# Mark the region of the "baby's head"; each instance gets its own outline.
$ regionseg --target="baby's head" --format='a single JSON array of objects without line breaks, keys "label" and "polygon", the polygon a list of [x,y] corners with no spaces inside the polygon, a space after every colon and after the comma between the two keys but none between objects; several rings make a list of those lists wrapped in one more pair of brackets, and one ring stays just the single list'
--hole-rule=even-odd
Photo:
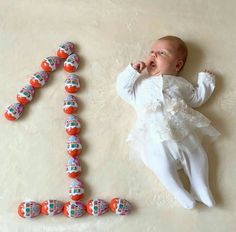
[{"label": "baby's head", "polygon": [[166,74],[171,75],[177,75],[183,67],[185,63],[187,56],[187,48],[184,42],[179,38],[175,36],[166,36],[159,39],[154,43],[148,56],[147,55],[146,64],[148,73],[153,76],[154,75]]}]

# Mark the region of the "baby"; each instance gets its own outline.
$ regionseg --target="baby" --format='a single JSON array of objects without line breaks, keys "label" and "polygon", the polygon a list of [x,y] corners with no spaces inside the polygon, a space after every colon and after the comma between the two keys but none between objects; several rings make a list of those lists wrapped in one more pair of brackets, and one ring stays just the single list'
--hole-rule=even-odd
[{"label": "baby", "polygon": [[[214,128],[206,117],[192,108],[201,106],[211,95],[215,87],[215,81],[213,73],[207,70],[199,73],[196,87],[183,78],[177,75],[184,66],[187,56],[187,48],[184,42],[180,38],[173,36],[166,36],[157,40],[152,47],[150,52],[147,57],[146,62],[140,61],[130,64],[118,75],[117,82],[117,91],[120,97],[132,106],[133,106],[137,114],[137,120],[131,132],[128,137],[128,141],[135,152],[142,160],[155,174],[168,190],[180,203],[184,207],[190,209],[194,207],[197,201],[200,201],[209,207],[214,206],[215,202],[210,190],[208,182],[208,162],[207,155],[201,144],[203,137],[209,137],[212,141],[218,137],[220,133]],[[178,169],[183,168],[190,181],[191,187],[190,193],[184,188],[178,175]]]}]

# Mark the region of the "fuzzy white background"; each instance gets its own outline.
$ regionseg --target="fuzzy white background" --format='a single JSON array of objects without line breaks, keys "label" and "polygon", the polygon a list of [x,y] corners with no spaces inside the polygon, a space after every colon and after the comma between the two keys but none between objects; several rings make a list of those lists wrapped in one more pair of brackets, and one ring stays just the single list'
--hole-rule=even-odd
[{"label": "fuzzy white background", "polygon": [[[161,232],[178,231],[207,232],[236,231],[236,186],[235,143],[236,129],[235,125],[236,111],[235,71],[236,63],[235,54],[236,28],[235,15],[236,1],[206,0],[135,0],[100,0],[96,1],[88,0],[50,0],[46,1],[22,0],[0,0],[0,107],[2,116],[6,106],[16,101],[16,94],[28,81],[31,74],[39,70],[41,61],[45,57],[55,54],[58,45],[65,41],[71,41],[76,44],[82,60],[78,73],[81,77],[81,90],[77,95],[81,103],[81,109],[77,112],[82,124],[81,137],[84,148],[81,158],[83,170],[81,178],[86,184],[86,193],[83,202],[96,196],[108,201],[117,196],[128,199],[135,206],[132,214],[126,217],[120,217],[109,213],[101,217],[85,216],[79,219],[69,219],[61,215],[53,217],[40,216],[32,220],[21,219],[17,214],[18,203],[26,199],[32,199],[39,202],[49,199],[68,200],[68,188],[70,181],[65,172],[65,167],[68,157],[65,150],[67,136],[64,129],[65,115],[62,110],[63,100],[66,95],[64,89],[65,73],[62,68],[55,72],[46,86],[38,91],[33,102],[27,105],[21,120],[12,123],[0,116],[0,232],[7,232],[112,232]],[[210,185],[217,204],[215,208],[210,209],[200,204],[193,210],[186,210],[179,205],[150,171],[142,165],[135,164],[129,160],[129,148],[125,141],[136,117],[132,109],[117,96],[115,86],[117,74],[129,63],[136,60],[144,59],[152,42],[157,38],[169,34],[179,36],[185,40],[189,49],[189,57],[182,75],[194,83],[198,72],[207,67],[216,73],[216,91],[208,102],[199,110],[212,120],[213,124],[222,134],[218,141],[208,149],[210,176]],[[181,175],[187,189],[189,185],[185,177]]]}]

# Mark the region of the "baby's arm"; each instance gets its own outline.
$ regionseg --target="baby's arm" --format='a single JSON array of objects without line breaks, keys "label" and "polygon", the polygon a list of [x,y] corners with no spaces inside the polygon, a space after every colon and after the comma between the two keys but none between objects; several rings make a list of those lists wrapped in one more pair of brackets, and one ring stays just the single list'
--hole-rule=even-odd
[{"label": "baby's arm", "polygon": [[134,103],[135,99],[135,86],[134,86],[137,79],[139,78],[140,74],[146,66],[143,62],[137,62],[133,64],[130,64],[118,75],[117,80],[116,87],[118,95],[124,100],[128,103],[132,105]]},{"label": "baby's arm", "polygon": [[197,86],[194,88],[191,84],[186,90],[186,94],[185,99],[187,103],[190,107],[199,107],[207,101],[213,92],[215,87],[215,77],[213,73],[207,70],[201,71],[203,72],[198,73],[198,79]]}]

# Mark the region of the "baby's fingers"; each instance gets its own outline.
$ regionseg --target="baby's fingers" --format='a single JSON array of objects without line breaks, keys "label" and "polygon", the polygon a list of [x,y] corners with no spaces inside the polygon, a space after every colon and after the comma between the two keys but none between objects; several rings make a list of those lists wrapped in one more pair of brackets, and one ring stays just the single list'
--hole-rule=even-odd
[{"label": "baby's fingers", "polygon": [[211,71],[207,69],[205,69],[204,72],[211,74],[209,75],[213,75],[215,74]]},{"label": "baby's fingers", "polygon": [[141,72],[146,68],[146,64],[144,62],[140,62],[140,72]]}]

